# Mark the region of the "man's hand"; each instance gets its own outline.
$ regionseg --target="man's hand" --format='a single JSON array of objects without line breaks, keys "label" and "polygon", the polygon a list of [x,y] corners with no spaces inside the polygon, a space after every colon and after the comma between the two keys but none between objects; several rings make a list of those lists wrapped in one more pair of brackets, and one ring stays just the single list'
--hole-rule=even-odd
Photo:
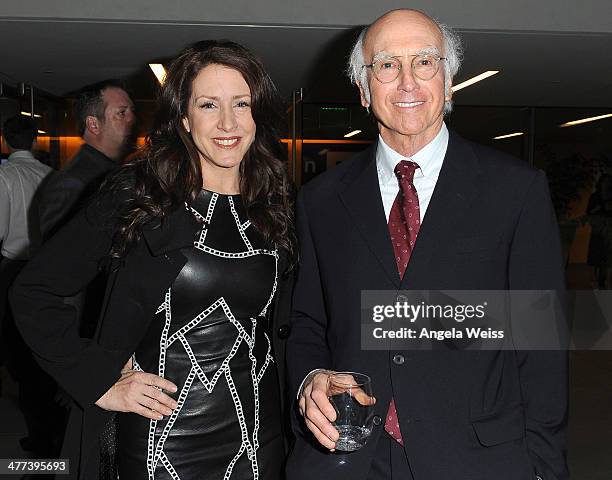
[{"label": "man's hand", "polygon": [[327,398],[327,385],[329,376],[334,372],[324,371],[315,374],[304,386],[299,399],[299,411],[304,418],[306,425],[320,443],[331,451],[335,451],[335,443],[339,437],[339,433],[331,423],[336,419],[336,413],[334,408]]},{"label": "man's hand", "polygon": [[164,415],[170,415],[178,403],[162,391],[177,392],[177,387],[172,382],[153,374],[129,370],[124,370],[120,379],[99,399],[94,403],[99,407],[109,411],[132,412],[150,419],[161,420]]}]

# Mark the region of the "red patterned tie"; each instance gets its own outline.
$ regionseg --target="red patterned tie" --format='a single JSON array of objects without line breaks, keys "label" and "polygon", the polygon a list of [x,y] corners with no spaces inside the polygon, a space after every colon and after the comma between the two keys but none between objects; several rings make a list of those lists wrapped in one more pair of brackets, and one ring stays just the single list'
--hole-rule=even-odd
[{"label": "red patterned tie", "polygon": [[[414,162],[403,160],[396,165],[394,172],[398,178],[399,190],[390,212],[388,226],[400,278],[403,277],[412,253],[420,227],[420,213],[418,197],[413,181],[415,170],[420,167]],[[394,399],[392,399],[389,406],[384,427],[388,434],[401,445],[403,445]]]}]

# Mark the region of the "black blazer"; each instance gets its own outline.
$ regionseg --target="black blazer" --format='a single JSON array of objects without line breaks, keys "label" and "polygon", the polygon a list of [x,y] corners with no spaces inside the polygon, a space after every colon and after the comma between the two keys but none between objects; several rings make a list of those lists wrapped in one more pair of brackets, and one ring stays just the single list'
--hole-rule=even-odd
[{"label": "black blazer", "polygon": [[[365,372],[372,378],[376,402],[375,413],[384,419],[391,397],[395,398],[407,456],[415,479],[496,480],[530,480],[539,475],[545,479],[568,479],[566,462],[567,352],[487,351],[476,352],[456,351],[365,351],[360,348],[360,294],[361,290],[435,289],[460,290],[548,289],[563,292],[564,284],[558,229],[544,174],[504,154],[469,142],[451,132],[447,153],[404,278],[400,281],[388,232],[376,171],[375,146],[307,184],[300,193],[297,211],[301,261],[293,298],[292,329],[287,346],[288,370],[293,398],[306,374],[316,368]],[[288,461],[288,480],[327,478],[365,480],[385,422],[379,422],[365,448],[342,457],[345,463],[339,466],[339,456],[318,449],[298,414],[294,413],[295,447]],[[406,359],[400,366],[391,360],[398,353]]]},{"label": "black blazer", "polygon": [[[79,338],[74,308],[62,302],[63,297],[73,295],[84,287],[104,266],[111,244],[113,221],[109,213],[115,211],[115,200],[107,198],[84,209],[45,244],[39,254],[30,261],[14,284],[11,299],[19,329],[41,365],[74,399],[76,404],[71,413],[63,453],[70,458],[71,478],[91,480],[98,477],[100,433],[111,417],[111,412],[104,411],[94,404],[120,377],[120,370],[132,354],[147,331],[158,304],[186,262],[180,248],[191,246],[202,227],[186,209],[180,208],[168,216],[163,223],[152,224],[142,230],[142,238],[121,262],[108,266],[110,272],[104,303],[95,337],[91,340]],[[273,315],[279,322],[289,314],[279,310],[289,304],[286,300],[278,299]],[[276,355],[284,359],[284,341],[274,334],[273,343]],[[277,291],[286,295],[290,275],[284,275]],[[287,265],[286,257],[282,254],[279,271],[283,272]],[[283,362],[278,362],[280,379],[284,378]]]},{"label": "black blazer", "polygon": [[50,237],[75,214],[83,205],[85,200],[96,192],[107,175],[118,167],[118,163],[108,158],[102,153],[88,144],[84,144],[65,168],[57,172],[53,172],[41,190],[39,211],[42,235],[44,240]]}]

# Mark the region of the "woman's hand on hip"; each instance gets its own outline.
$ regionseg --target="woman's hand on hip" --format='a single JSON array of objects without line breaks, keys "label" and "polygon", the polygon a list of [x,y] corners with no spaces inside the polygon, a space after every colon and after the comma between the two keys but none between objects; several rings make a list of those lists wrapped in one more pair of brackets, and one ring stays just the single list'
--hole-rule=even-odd
[{"label": "woman's hand on hip", "polygon": [[177,406],[177,402],[163,391],[176,392],[178,388],[173,383],[157,375],[133,370],[123,371],[121,378],[99,399],[94,403],[100,408],[111,411],[126,412],[133,412],[150,419],[161,420],[164,415],[170,415]]}]

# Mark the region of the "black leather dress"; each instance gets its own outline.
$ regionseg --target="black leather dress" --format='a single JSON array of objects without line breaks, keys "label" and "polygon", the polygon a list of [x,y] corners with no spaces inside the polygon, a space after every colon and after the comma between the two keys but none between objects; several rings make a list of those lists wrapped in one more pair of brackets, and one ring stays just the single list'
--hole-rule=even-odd
[{"label": "black leather dress", "polygon": [[173,396],[179,404],[171,415],[157,422],[135,414],[120,414],[118,424],[119,471],[121,480],[141,480],[250,479],[275,480],[279,478],[284,454],[280,423],[280,412],[276,370],[264,317],[270,308],[277,284],[278,254],[262,238],[248,220],[239,195],[223,195],[203,190],[191,207],[191,211],[204,225],[192,248],[182,250],[188,261],[160,304],[151,327],[135,354],[135,368],[163,376],[179,387]]}]

